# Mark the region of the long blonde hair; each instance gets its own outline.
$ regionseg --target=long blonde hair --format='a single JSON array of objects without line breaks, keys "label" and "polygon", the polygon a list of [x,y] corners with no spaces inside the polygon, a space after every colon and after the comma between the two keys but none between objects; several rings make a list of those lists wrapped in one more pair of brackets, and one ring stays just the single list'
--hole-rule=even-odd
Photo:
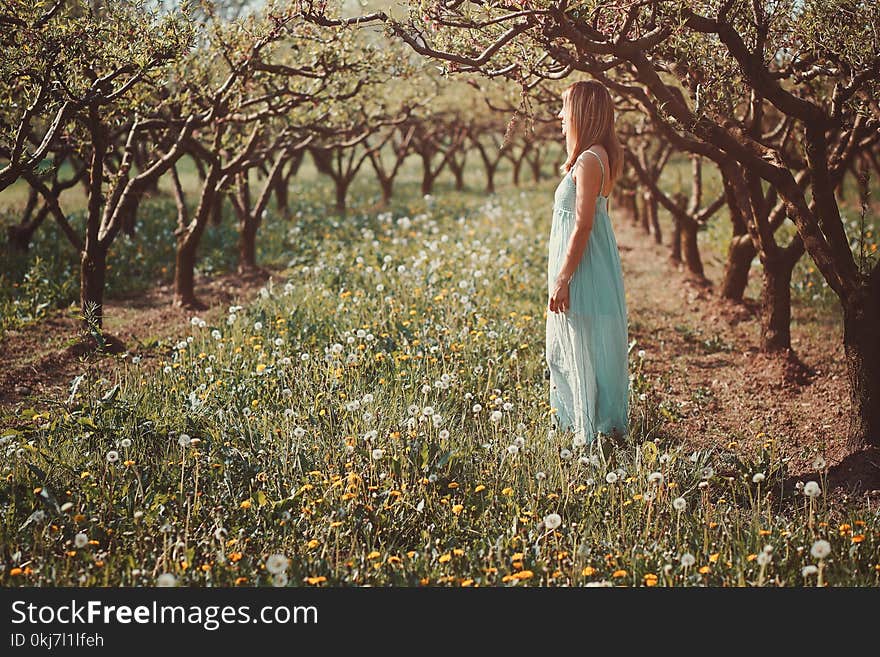
[{"label": "long blonde hair", "polygon": [[610,180],[613,185],[622,172],[623,154],[615,129],[615,112],[613,100],[606,87],[596,80],[581,80],[571,84],[562,92],[563,106],[568,108],[569,130],[573,130],[575,147],[562,167],[563,172],[568,172],[580,154],[594,144],[602,144],[608,155]]}]

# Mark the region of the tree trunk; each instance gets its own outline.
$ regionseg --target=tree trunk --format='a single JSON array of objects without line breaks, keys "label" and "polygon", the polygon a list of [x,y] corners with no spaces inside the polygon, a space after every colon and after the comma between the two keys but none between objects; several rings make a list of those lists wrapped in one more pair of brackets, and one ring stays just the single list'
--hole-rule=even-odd
[{"label": "tree trunk", "polygon": [[752,261],[757,253],[749,234],[743,235],[734,235],[729,244],[727,262],[719,296],[738,302],[742,302],[744,293],[747,286]]},{"label": "tree trunk", "polygon": [[655,243],[662,244],[662,234],[659,221],[659,204],[657,199],[652,194],[651,197],[649,207],[649,220],[652,227]]},{"label": "tree trunk", "polygon": [[289,180],[283,176],[279,176],[273,185],[273,189],[276,200],[277,208],[280,215],[285,218],[290,218],[289,195]]},{"label": "tree trunk", "polygon": [[193,238],[192,233],[178,238],[176,256],[174,286],[175,294],[174,304],[178,306],[188,308],[194,308],[202,306],[195,297],[194,272],[198,240]]},{"label": "tree trunk", "polygon": [[251,217],[242,217],[240,223],[239,254],[238,272],[243,273],[253,271],[258,269],[256,261],[256,236],[258,225],[257,221]]},{"label": "tree trunk", "polygon": [[683,251],[685,264],[689,272],[700,279],[705,279],[704,269],[701,260],[698,243],[698,224],[692,220],[679,222],[681,233],[681,240]]},{"label": "tree trunk", "polygon": [[486,192],[489,194],[495,194],[495,189],[494,178],[496,171],[496,166],[485,165],[486,177]]},{"label": "tree trunk", "polygon": [[843,307],[844,323],[844,344],[851,403],[847,441],[847,447],[854,451],[870,446],[880,449],[880,338],[880,275],[876,271],[865,286],[861,287]]},{"label": "tree trunk", "polygon": [[522,164],[522,159],[518,158],[513,160],[513,164],[512,181],[514,186],[518,187],[520,184],[520,176]]},{"label": "tree trunk", "polygon": [[761,350],[767,352],[791,350],[790,328],[791,316],[791,278],[794,264],[781,257],[775,260],[764,257],[763,282],[761,300]]},{"label": "tree trunk", "polygon": [[386,178],[380,178],[380,183],[382,195],[382,204],[385,208],[390,204],[393,194],[393,178],[388,177]]},{"label": "tree trunk", "polygon": [[[105,286],[106,270],[106,260],[107,252],[105,248],[94,242],[87,242],[86,247],[81,256],[81,275],[80,308],[83,313],[90,304],[96,304],[94,318],[99,328],[103,327],[103,298]],[[88,324],[84,319],[83,326],[87,328]]]},{"label": "tree trunk", "polygon": [[541,164],[542,164],[540,156],[536,156],[533,160],[530,160],[530,166],[532,174],[533,180],[536,183],[540,182],[541,178]]},{"label": "tree trunk", "polygon": [[642,227],[645,233],[650,235],[652,222],[651,217],[651,213],[657,211],[657,204],[653,200],[653,194],[646,190],[643,194],[644,209],[645,209],[641,216]]},{"label": "tree trunk", "polygon": [[335,208],[339,214],[345,216],[347,209],[347,194],[350,182],[341,178],[335,180],[336,204]]},{"label": "tree trunk", "polygon": [[682,262],[682,251],[681,253],[682,233],[681,226],[679,221],[673,217],[673,230],[670,245],[670,259],[673,263],[678,264]]}]

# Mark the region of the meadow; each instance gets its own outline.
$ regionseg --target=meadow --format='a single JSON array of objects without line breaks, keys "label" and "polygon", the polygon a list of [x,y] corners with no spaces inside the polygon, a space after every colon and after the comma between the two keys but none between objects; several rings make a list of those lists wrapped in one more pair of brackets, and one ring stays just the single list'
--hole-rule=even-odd
[{"label": "meadow", "polygon": [[[194,314],[187,331],[146,351],[114,357],[105,377],[76,377],[64,399],[40,399],[8,416],[0,430],[0,585],[5,586],[821,586],[876,586],[880,581],[880,515],[869,497],[831,497],[826,490],[827,465],[820,456],[794,496],[782,490],[787,468],[772,437],[754,459],[724,445],[698,451],[671,437],[672,418],[654,403],[657,379],[644,373],[642,345],[630,343],[631,432],[622,443],[573,444],[570,434],[551,431],[543,355],[546,294],[546,234],[555,179],[485,195],[478,179],[463,193],[453,194],[443,179],[433,196],[420,197],[413,168],[397,187],[397,200],[389,209],[375,208],[375,188],[363,179],[352,191],[353,208],[345,219],[330,214],[330,188],[306,167],[294,183],[292,218],[268,217],[258,240],[258,260],[277,274],[253,299],[205,315]],[[16,288],[6,279],[3,322],[20,327],[57,307],[68,313],[76,261],[47,224]],[[110,293],[127,294],[170,277],[174,201],[161,196],[147,204],[137,241],[120,240],[113,252]],[[205,233],[199,274],[233,268],[235,229],[229,220]],[[816,293],[805,259],[796,275],[795,298],[809,302]],[[724,236],[721,223],[700,235],[707,247]]]}]

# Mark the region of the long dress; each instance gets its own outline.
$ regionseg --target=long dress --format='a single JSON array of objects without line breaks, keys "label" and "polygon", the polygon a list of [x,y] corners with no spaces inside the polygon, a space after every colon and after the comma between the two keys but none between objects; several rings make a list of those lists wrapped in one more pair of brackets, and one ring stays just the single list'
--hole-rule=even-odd
[{"label": "long dress", "polygon": [[[575,444],[588,444],[599,434],[610,435],[616,431],[620,436],[628,434],[629,385],[627,313],[620,257],[607,209],[608,199],[600,194],[597,199],[594,220],[587,245],[570,284],[570,307],[564,312],[552,312],[547,308],[545,357],[550,374],[549,403],[556,430],[573,431]],[[557,275],[563,265],[571,232],[575,226],[576,186],[571,167],[555,191],[547,273],[548,295],[552,294]],[[586,150],[578,157],[578,161],[588,153],[598,159],[603,171],[600,191],[604,188],[604,166],[600,157],[592,150]]]}]

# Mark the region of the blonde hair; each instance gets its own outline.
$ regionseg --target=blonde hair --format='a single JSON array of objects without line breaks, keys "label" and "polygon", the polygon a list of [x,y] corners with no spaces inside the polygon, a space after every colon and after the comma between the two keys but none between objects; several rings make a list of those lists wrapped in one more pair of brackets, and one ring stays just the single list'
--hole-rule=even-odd
[{"label": "blonde hair", "polygon": [[595,144],[600,144],[606,149],[610,171],[607,175],[613,185],[622,173],[623,155],[621,146],[615,131],[615,113],[613,100],[606,87],[596,80],[581,80],[573,83],[562,92],[563,106],[568,109],[569,129],[573,131],[574,141],[574,149],[562,167],[563,172],[568,172],[580,154]]}]

